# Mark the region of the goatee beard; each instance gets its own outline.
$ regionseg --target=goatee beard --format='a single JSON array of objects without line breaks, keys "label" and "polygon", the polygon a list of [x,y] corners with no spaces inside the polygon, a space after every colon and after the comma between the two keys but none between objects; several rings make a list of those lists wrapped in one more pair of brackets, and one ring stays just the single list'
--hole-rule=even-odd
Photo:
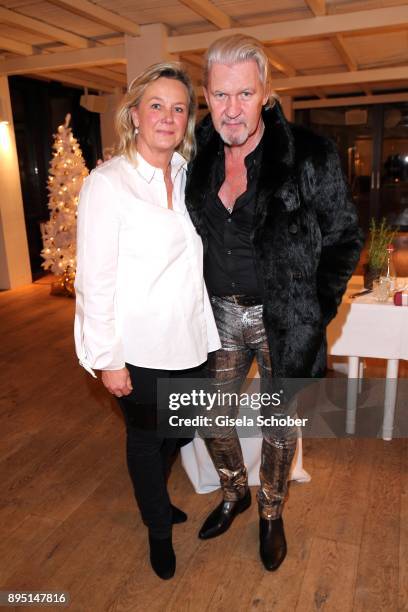
[{"label": "goatee beard", "polygon": [[230,146],[239,146],[243,144],[248,140],[249,135],[247,129],[244,129],[241,134],[233,135],[228,134],[226,130],[226,125],[220,130],[220,135],[224,143]]}]

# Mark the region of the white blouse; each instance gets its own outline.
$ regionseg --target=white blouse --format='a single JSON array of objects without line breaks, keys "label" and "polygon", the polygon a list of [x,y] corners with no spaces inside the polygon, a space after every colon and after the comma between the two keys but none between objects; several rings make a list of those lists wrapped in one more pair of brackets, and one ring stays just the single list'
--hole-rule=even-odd
[{"label": "white blouse", "polygon": [[151,166],[138,153],[134,165],[123,156],[116,157],[92,171],[82,187],[78,211],[75,335],[76,350],[81,365],[94,376],[93,368],[103,370],[123,369],[125,362],[146,368],[176,370],[195,367],[205,361],[209,352],[220,348],[220,342],[203,278],[203,254],[202,243],[190,219],[184,203],[184,192],[186,177],[186,162],[180,154],[174,153],[171,162],[173,189],[173,210],[167,209],[167,194],[162,170]]}]

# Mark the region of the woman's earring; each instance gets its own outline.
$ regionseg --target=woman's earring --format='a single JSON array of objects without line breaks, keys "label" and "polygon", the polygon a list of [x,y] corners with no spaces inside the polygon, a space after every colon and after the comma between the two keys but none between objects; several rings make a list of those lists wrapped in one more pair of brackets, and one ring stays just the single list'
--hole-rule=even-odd
[{"label": "woman's earring", "polygon": [[139,131],[139,129],[136,125],[134,129],[134,134],[137,135],[138,135]]}]

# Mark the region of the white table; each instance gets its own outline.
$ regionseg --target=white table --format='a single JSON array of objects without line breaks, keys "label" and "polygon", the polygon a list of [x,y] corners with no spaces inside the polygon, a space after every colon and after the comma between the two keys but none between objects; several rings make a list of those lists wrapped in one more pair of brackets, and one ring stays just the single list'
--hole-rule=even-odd
[{"label": "white table", "polygon": [[[327,334],[329,355],[348,356],[348,375],[349,381],[347,397],[346,433],[354,433],[357,401],[358,386],[357,382],[360,375],[359,360],[362,356],[387,359],[387,365],[382,436],[384,440],[391,440],[392,436],[398,379],[399,359],[408,360],[408,308],[395,306],[391,298],[385,303],[377,302],[370,294],[353,299],[349,299],[351,294],[363,289],[363,278],[359,276],[353,276],[349,284],[344,298],[340,306],[338,314],[328,327]],[[408,279],[399,279],[399,284],[405,283]]]}]

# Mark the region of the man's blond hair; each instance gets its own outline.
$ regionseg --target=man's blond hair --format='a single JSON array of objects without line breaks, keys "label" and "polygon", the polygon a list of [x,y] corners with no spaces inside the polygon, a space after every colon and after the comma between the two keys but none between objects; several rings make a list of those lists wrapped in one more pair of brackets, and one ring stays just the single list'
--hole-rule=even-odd
[{"label": "man's blond hair", "polygon": [[209,76],[212,64],[220,64],[231,65],[248,61],[254,61],[256,62],[261,82],[268,93],[268,106],[272,106],[278,97],[272,90],[271,85],[271,74],[269,61],[262,43],[255,38],[241,34],[236,34],[220,38],[210,45],[205,55],[203,83],[206,88],[208,86]]}]

